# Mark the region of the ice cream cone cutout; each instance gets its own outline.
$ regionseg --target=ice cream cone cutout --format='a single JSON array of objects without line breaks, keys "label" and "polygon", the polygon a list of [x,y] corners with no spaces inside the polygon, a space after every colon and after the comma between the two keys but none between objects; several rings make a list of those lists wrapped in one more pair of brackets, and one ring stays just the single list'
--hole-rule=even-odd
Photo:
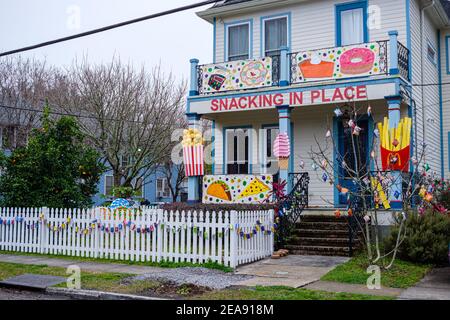
[{"label": "ice cream cone cutout", "polygon": [[279,164],[279,168],[282,170],[287,170],[289,165],[290,149],[290,141],[288,135],[285,133],[280,133],[275,140],[273,148],[273,152],[274,154],[278,159]]}]

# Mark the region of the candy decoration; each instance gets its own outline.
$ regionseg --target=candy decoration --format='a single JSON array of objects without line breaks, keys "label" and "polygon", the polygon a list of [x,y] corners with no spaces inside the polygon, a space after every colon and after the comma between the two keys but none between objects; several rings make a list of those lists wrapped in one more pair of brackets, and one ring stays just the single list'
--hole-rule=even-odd
[{"label": "candy decoration", "polygon": [[429,171],[431,167],[430,166],[428,163],[426,163],[423,165],[423,169],[427,172]]},{"label": "candy decoration", "polygon": [[331,136],[331,132],[329,129],[326,134],[326,138],[330,138]]},{"label": "candy decoration", "polygon": [[374,131],[374,135],[377,139],[378,138],[380,137],[380,133],[379,129],[375,129]]},{"label": "candy decoration", "polygon": [[370,222],[371,218],[369,217],[371,216],[365,215],[363,218],[366,223]]},{"label": "candy decoration", "polygon": [[334,213],[336,218],[340,218],[341,214],[341,212],[338,208]]},{"label": "candy decoration", "polygon": [[328,179],[328,175],[325,173],[323,173],[322,178],[323,182],[326,182]]}]

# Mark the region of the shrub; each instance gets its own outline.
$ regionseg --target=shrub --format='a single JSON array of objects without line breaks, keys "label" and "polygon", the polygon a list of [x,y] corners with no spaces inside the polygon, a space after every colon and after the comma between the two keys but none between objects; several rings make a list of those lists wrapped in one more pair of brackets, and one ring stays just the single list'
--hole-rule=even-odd
[{"label": "shrub", "polygon": [[[406,235],[404,241],[401,243],[398,254],[400,258],[414,262],[425,263],[441,264],[448,261],[448,254],[450,239],[450,215],[437,213],[430,210],[421,215],[414,213],[408,214],[405,224],[406,228]],[[390,236],[386,240],[386,249],[391,250],[394,248],[399,228],[397,224],[393,229]]]}]

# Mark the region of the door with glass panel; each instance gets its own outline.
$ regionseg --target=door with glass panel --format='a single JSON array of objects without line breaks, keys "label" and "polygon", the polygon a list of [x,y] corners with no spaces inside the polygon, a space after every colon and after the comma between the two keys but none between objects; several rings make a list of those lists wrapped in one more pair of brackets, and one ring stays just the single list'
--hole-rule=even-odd
[{"label": "door with glass panel", "polygon": [[249,168],[250,164],[249,159],[250,151],[249,147],[250,143],[249,138],[249,129],[243,128],[238,128],[234,129],[225,129],[225,148],[226,170],[226,174],[249,174]]},{"label": "door with glass panel", "polygon": [[273,144],[279,132],[278,126],[270,126],[264,127],[261,131],[261,152],[262,150],[261,159],[261,173],[266,174],[277,175],[278,171],[278,159],[274,156],[273,151]]}]

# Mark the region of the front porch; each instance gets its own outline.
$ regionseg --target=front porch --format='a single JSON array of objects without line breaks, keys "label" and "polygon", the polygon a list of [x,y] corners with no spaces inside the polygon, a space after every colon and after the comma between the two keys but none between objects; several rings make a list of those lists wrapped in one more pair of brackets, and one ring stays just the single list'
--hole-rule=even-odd
[{"label": "front porch", "polygon": [[[273,175],[273,181],[288,181],[287,192],[291,191],[294,186],[290,178],[293,173],[300,172],[308,174],[310,178],[307,203],[309,207],[335,208],[347,205],[347,200],[342,197],[336,186],[349,188],[344,169],[326,175],[319,169],[312,156],[315,150],[321,150],[329,163],[336,167],[342,162],[341,155],[347,154],[350,147],[348,135],[348,121],[356,111],[362,144],[358,151],[358,163],[349,158],[350,163],[366,168],[366,172],[380,170],[373,164],[378,160],[371,157],[372,150],[379,147],[375,142],[376,124],[387,118],[390,128],[396,128],[402,117],[411,117],[412,111],[401,93],[409,90],[409,52],[397,39],[397,32],[389,32],[389,41],[384,41],[344,47],[289,53],[287,48],[280,48],[280,56],[199,66],[196,59],[191,60],[191,88],[187,108],[190,128],[198,128],[200,118],[212,120],[211,151],[204,154],[206,158],[211,155],[212,175]],[[290,141],[289,167],[280,169],[278,159],[273,154],[272,144],[279,133],[286,133]],[[200,182],[198,177],[190,177],[189,201],[200,201]],[[401,198],[391,199],[392,208],[401,209]],[[360,65],[361,61],[372,64],[370,70]],[[355,56],[347,62],[344,52]],[[330,136],[333,140],[330,146]]]}]

